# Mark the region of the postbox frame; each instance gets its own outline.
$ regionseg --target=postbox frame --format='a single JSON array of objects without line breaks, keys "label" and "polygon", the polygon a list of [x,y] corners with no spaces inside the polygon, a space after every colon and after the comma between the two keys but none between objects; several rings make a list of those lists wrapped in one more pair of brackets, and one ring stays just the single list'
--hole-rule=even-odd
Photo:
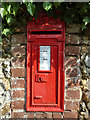
[{"label": "postbox frame", "polygon": [[[28,21],[27,28],[27,93],[26,110],[29,111],[47,111],[51,112],[49,111],[56,112],[63,112],[64,110],[64,78],[65,80],[64,75],[64,60],[65,52],[64,54],[65,42],[65,25],[64,21],[62,21],[58,20],[57,24],[52,24],[51,28],[44,26],[41,28],[41,24],[36,24],[35,21],[31,22]],[[58,60],[60,64],[59,64],[60,69],[58,73],[58,89],[61,91],[58,91],[60,96],[59,100],[58,100],[59,102],[56,108],[54,105],[54,107],[48,104],[48,106],[43,104],[41,106],[39,105],[32,105],[32,93],[33,93],[31,85],[32,79],[31,80],[32,76],[32,56],[31,58],[32,54],[32,44],[35,43],[37,45],[43,44],[39,42],[35,42],[35,40],[36,38],[40,40],[40,39],[44,38],[53,39],[57,39],[57,45],[58,44],[60,44],[61,48],[59,47],[60,49],[58,55],[60,54],[59,60]],[[49,35],[41,34],[42,35],[38,34],[34,35],[31,33],[36,31],[54,31],[52,32],[56,31],[60,31],[62,33],[60,34],[47,34]],[[51,43],[49,44],[48,42],[48,45],[52,45],[56,45],[56,42],[55,42],[51,40]],[[49,71],[38,71],[41,72],[51,72]],[[48,24],[45,22],[44,20],[44,24]]]}]

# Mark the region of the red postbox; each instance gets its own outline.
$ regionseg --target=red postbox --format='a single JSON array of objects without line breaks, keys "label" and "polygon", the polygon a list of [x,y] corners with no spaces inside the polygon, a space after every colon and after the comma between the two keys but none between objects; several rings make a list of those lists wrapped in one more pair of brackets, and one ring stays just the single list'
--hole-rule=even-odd
[{"label": "red postbox", "polygon": [[51,18],[48,17],[43,14],[41,14],[36,22],[34,19],[32,22],[28,22],[27,25],[27,95],[26,110],[29,111],[54,111],[63,112],[64,108],[64,54],[65,36],[65,26],[64,21],[60,21],[59,18],[55,19]]}]

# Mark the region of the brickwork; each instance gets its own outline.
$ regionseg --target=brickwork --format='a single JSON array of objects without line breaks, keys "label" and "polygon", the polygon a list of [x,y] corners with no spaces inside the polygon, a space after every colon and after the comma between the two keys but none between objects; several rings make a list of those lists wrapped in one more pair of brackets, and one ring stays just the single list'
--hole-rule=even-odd
[{"label": "brickwork", "polygon": [[[11,119],[12,118],[31,118],[40,119],[38,118],[57,120],[55,119],[66,118],[79,118],[81,114],[82,116],[86,117],[85,116],[83,111],[83,115],[79,112],[82,112],[81,109],[85,109],[81,106],[81,102],[84,101],[82,106],[86,106],[85,103],[86,99],[88,103],[87,106],[88,106],[90,107],[90,105],[87,98],[86,97],[85,90],[87,91],[86,87],[85,86],[83,87],[80,85],[84,84],[88,84],[85,81],[85,79],[87,79],[86,74],[84,74],[83,70],[85,66],[81,67],[81,65],[80,64],[84,61],[81,58],[81,52],[82,50],[83,54],[86,54],[89,44],[87,39],[89,38],[87,37],[82,37],[80,36],[81,30],[80,25],[74,25],[76,24],[72,25],[66,26],[65,49],[65,88],[64,107],[64,112],[27,112],[26,109],[26,57],[27,39],[26,26],[24,30],[24,28],[18,28],[16,29],[16,33],[12,35],[11,40],[11,42],[6,42],[9,40],[5,39],[4,45],[6,50],[8,49],[12,56],[5,60],[8,61],[9,61],[10,65],[8,65],[12,68],[9,68],[11,73],[10,84],[6,81],[8,80],[4,78],[3,83],[6,82],[5,87],[6,93],[9,97],[9,99],[11,94],[11,107],[10,106],[10,102],[6,110],[5,106],[3,106],[5,111],[2,112],[10,111],[11,108]],[[83,84],[82,82],[81,77],[81,72],[83,72],[82,76],[83,80]],[[88,116],[88,111],[85,107],[87,116]],[[11,43],[11,49],[8,47]],[[10,92],[12,93],[8,93],[8,90],[12,91]],[[87,41],[87,47],[85,46],[86,44]],[[0,82],[1,80],[1,76],[0,77]],[[82,39],[84,39],[83,41],[82,43]],[[81,46],[82,44],[82,48],[81,50]],[[82,57],[83,59],[85,56]],[[4,76],[3,74],[2,78]],[[89,79],[88,82],[90,82]],[[85,41],[86,39],[86,43]],[[1,71],[0,74],[1,75]],[[82,99],[83,97],[83,101]]]},{"label": "brickwork", "polygon": [[71,118],[73,119],[74,117],[74,119],[77,118],[78,118],[78,113],[74,111],[65,111],[63,117],[64,118],[72,119]]},{"label": "brickwork", "polygon": [[[82,46],[81,49],[81,66],[80,67],[82,75],[81,73],[82,82],[81,83],[82,87],[81,85],[82,91],[82,99],[80,103],[80,109],[81,107],[80,112],[80,118],[89,119],[90,119],[89,117],[90,115],[90,89],[89,85],[90,77],[90,63],[89,65],[90,61],[90,35],[87,33],[90,33],[90,30],[88,27],[86,31],[87,35],[88,36],[82,36],[82,40],[81,45]],[[87,31],[88,29],[89,31]]]},{"label": "brickwork", "polygon": [[[18,34],[13,34],[11,42],[12,43],[11,54],[12,52],[11,65],[11,72],[12,76],[11,81],[11,118],[34,118],[35,114],[34,116],[34,113],[28,113],[24,111],[26,111],[25,108],[25,97],[26,93],[25,86],[26,83],[25,78],[25,67],[26,51],[26,41],[27,43],[26,33],[20,33]],[[22,29],[17,28],[16,32],[17,30],[17,32],[21,32]]]},{"label": "brickwork", "polygon": [[[80,26],[74,26],[77,30],[75,31],[72,24],[72,27],[70,24],[69,29],[67,26],[66,31],[66,38],[65,57],[65,77],[65,98],[64,107],[65,111],[63,113],[57,112],[26,112],[25,108],[26,102],[26,82],[25,75],[26,57],[26,41],[27,43],[26,33],[22,33],[21,35],[21,29],[18,30],[16,34],[12,36],[12,41],[11,39],[12,44],[11,53],[12,53],[11,64],[11,71],[12,75],[11,86],[11,99],[12,97],[11,104],[11,117],[13,118],[17,117],[18,118],[48,118],[55,120],[57,118],[76,118],[78,117],[79,103],[81,98],[80,79],[80,48],[81,38],[79,35],[73,34],[71,33],[80,33]],[[72,30],[70,32],[70,29],[74,29]]]},{"label": "brickwork", "polygon": [[7,118],[11,117],[10,116],[10,111],[11,113],[10,108],[10,61],[9,56],[10,58],[10,53],[9,51],[11,47],[10,48],[10,43],[9,39],[10,41],[10,36],[9,36],[6,38],[2,39],[2,45],[0,41],[0,119]]}]

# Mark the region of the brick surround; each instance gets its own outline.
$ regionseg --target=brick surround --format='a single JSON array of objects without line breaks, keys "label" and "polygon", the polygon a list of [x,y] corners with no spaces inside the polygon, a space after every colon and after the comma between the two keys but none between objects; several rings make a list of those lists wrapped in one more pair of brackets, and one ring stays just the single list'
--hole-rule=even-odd
[{"label": "brick surround", "polygon": [[[12,39],[11,40],[12,44],[11,51],[12,55],[11,62],[11,76],[12,74],[11,83],[11,118],[48,118],[55,120],[57,118],[78,118],[79,103],[81,99],[81,95],[80,80],[80,48],[81,38],[78,33],[80,33],[80,25],[71,25],[66,27],[66,37],[65,56],[65,98],[64,107],[64,111],[63,113],[57,112],[26,112],[25,106],[26,100],[26,72],[25,74],[26,66],[26,48],[27,44],[26,43],[27,39],[26,34],[26,30],[22,29],[16,30],[16,33],[12,35]],[[76,32],[75,30],[76,28]],[[77,32],[77,36],[76,34]]]}]

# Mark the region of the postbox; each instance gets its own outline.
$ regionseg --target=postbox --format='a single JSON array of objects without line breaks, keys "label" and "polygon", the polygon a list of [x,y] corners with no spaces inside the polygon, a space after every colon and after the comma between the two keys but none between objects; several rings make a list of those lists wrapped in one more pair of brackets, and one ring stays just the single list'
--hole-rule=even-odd
[{"label": "postbox", "polygon": [[52,111],[63,112],[64,108],[64,55],[65,37],[65,26],[64,21],[60,21],[60,19],[59,18],[55,19],[52,17],[48,18],[50,17],[41,14],[38,19],[39,20],[28,21],[27,26],[27,90],[26,109],[28,111]]}]

